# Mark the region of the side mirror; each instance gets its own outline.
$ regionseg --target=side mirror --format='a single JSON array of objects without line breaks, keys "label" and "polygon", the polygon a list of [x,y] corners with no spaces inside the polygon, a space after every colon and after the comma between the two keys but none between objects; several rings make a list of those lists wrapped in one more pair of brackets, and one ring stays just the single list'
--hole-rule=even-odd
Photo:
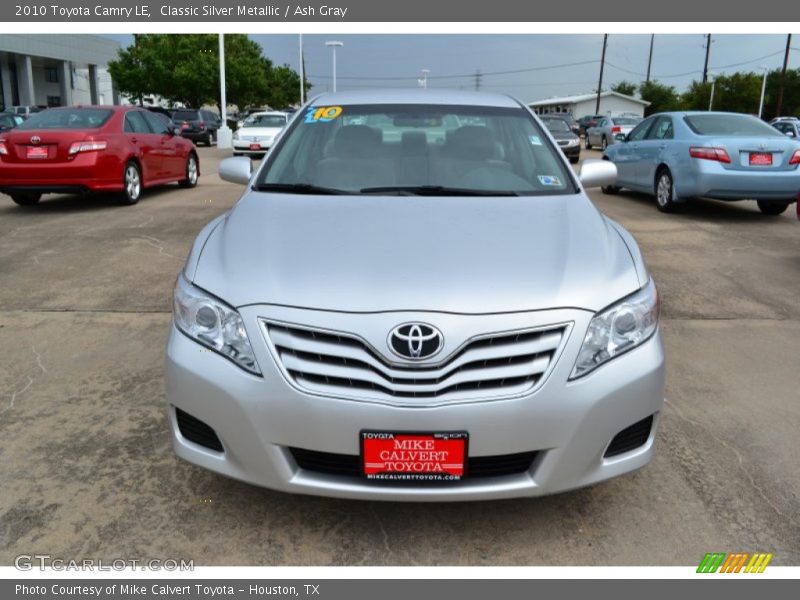
[{"label": "side mirror", "polygon": [[226,181],[243,185],[248,185],[252,174],[252,162],[250,158],[244,157],[233,157],[222,160],[219,165],[218,171],[220,178]]},{"label": "side mirror", "polygon": [[609,186],[614,185],[617,179],[617,168],[615,164],[607,160],[585,160],[582,165],[579,177],[581,183],[584,188],[589,188]]},{"label": "side mirror", "polygon": [[619,133],[614,136],[614,140],[621,142],[627,142],[628,140],[627,135],[623,133]]}]

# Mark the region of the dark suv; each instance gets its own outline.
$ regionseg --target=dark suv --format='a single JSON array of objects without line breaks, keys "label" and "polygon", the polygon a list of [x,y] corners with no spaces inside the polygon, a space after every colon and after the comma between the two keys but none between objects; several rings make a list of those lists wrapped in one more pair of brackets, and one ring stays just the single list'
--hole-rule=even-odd
[{"label": "dark suv", "polygon": [[204,143],[209,146],[216,140],[217,135],[217,131],[221,125],[221,120],[216,114],[210,111],[202,109],[198,110],[194,109],[176,109],[171,112],[171,117],[180,135],[189,139],[197,143]]}]

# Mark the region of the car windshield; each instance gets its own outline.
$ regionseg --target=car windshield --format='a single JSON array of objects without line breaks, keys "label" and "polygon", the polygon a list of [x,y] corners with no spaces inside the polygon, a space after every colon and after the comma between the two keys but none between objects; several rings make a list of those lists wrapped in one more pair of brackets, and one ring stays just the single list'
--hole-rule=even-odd
[{"label": "car windshield", "polygon": [[182,110],[175,110],[172,115],[172,119],[177,122],[180,121],[187,121],[198,120],[198,111]]},{"label": "car windshield", "polygon": [[286,117],[282,115],[252,115],[245,120],[242,127],[253,127],[276,128],[280,128],[287,124]]},{"label": "car windshield", "polygon": [[5,114],[0,114],[0,126],[5,127],[11,127],[16,126],[17,122],[13,116]]},{"label": "car windshield", "polygon": [[555,119],[552,118],[548,119],[541,119],[550,132],[571,132],[570,128],[568,124],[565,120],[561,119]]},{"label": "car windshield", "polygon": [[112,110],[89,108],[70,108],[68,109],[51,109],[33,114],[29,119],[18,126],[17,130],[52,129],[80,129],[101,127],[109,118],[112,114]]},{"label": "car windshield", "polygon": [[555,147],[527,111],[521,108],[471,106],[370,104],[337,106],[311,106],[294,124],[270,156],[256,183],[257,189],[305,193],[475,195],[540,195],[576,192],[575,187]]},{"label": "car windshield", "polygon": [[700,114],[686,116],[685,121],[696,134],[702,135],[725,136],[776,136],[780,135],[774,128],[754,117],[734,114]]},{"label": "car windshield", "polygon": [[627,117],[623,117],[619,118],[613,118],[612,120],[615,125],[635,125],[639,123],[642,119]]}]

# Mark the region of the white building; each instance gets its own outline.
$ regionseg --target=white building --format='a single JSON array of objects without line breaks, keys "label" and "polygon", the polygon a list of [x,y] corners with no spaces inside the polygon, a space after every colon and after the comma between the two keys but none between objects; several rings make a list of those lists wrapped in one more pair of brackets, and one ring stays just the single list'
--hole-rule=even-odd
[{"label": "white building", "polygon": [[109,60],[116,58],[119,44],[113,40],[94,35],[36,34],[5,34],[0,37],[0,108],[23,105],[54,106],[64,106],[80,104],[108,105],[117,103],[116,93],[106,67]]},{"label": "white building", "polygon": [[603,91],[600,95],[600,110],[596,112],[597,95],[596,93],[546,99],[528,103],[529,107],[537,114],[545,114],[558,112],[563,113],[570,113],[576,120],[586,115],[618,113],[628,113],[643,117],[645,108],[651,104],[641,99],[612,91]]}]

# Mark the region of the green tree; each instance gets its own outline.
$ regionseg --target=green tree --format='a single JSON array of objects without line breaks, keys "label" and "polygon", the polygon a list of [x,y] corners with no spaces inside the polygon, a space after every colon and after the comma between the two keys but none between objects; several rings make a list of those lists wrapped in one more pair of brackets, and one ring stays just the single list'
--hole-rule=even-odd
[{"label": "green tree", "polygon": [[[118,59],[109,63],[109,71],[119,91],[137,100],[146,94],[160,95],[173,104],[178,102],[195,107],[211,103],[219,104],[218,36],[214,34],[143,34],[136,36],[134,44],[119,51]],[[268,104],[273,105],[273,88],[280,91],[276,98],[283,104],[295,103],[299,98],[299,78],[293,70],[285,65],[276,69],[270,60],[263,55],[261,47],[243,34],[226,34],[225,39],[226,98],[229,103],[242,107]],[[292,81],[297,82],[293,94],[290,88]]]},{"label": "green tree", "polygon": [[681,99],[674,87],[659,83],[652,79],[651,81],[640,84],[639,91],[641,98],[651,103],[645,110],[645,116],[666,111],[679,110],[681,107]]},{"label": "green tree", "polygon": [[624,95],[633,96],[636,92],[637,88],[636,84],[631,82],[625,81],[621,81],[611,86],[611,90]]}]

